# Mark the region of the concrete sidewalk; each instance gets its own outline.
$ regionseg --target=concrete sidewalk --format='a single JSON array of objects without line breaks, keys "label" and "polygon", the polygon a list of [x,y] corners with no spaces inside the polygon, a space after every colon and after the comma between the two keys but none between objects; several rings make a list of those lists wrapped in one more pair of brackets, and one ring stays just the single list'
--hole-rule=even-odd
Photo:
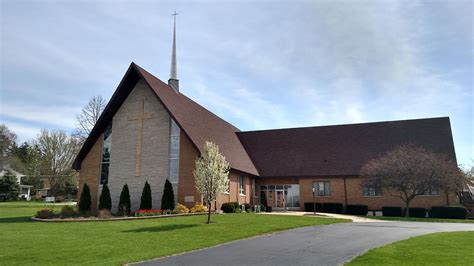
[{"label": "concrete sidewalk", "polygon": [[351,222],[361,223],[359,222],[369,223],[378,222],[376,223],[385,222],[393,222],[391,221],[379,220],[366,218],[358,216],[348,215],[342,214],[324,213],[316,212],[315,216],[313,212],[291,211],[283,211],[279,212],[269,212],[271,213],[263,212],[259,214],[272,215],[282,215],[303,216],[311,216],[323,218],[325,217],[328,218],[332,218],[349,219],[353,221]]}]

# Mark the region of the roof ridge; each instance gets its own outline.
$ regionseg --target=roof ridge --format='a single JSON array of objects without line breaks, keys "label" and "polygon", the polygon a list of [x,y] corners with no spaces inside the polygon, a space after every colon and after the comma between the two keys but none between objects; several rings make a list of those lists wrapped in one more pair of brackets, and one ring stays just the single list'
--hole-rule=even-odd
[{"label": "roof ridge", "polygon": [[[241,130],[231,123],[227,121],[221,117],[217,115],[213,112],[206,108],[200,104],[193,100],[182,92],[179,92],[179,95],[182,96],[187,99],[187,100],[192,102],[196,105],[216,118],[224,122],[233,128],[235,132],[241,132]],[[168,87],[172,90],[173,90],[170,86],[154,75],[138,65],[138,64],[133,63],[133,65],[139,69],[139,71],[143,71],[150,75],[153,78],[159,81]]]},{"label": "roof ridge", "polygon": [[237,133],[239,133],[265,132],[272,131],[277,131],[294,130],[303,129],[324,128],[336,127],[355,126],[361,126],[365,125],[382,124],[392,123],[407,122],[413,122],[425,120],[425,121],[441,119],[448,119],[449,121],[449,116],[444,116],[440,117],[434,117],[420,118],[408,119],[392,120],[384,121],[366,122],[358,123],[338,124],[332,125],[310,126],[295,127],[289,128],[281,128],[269,129],[257,130],[241,131]]}]

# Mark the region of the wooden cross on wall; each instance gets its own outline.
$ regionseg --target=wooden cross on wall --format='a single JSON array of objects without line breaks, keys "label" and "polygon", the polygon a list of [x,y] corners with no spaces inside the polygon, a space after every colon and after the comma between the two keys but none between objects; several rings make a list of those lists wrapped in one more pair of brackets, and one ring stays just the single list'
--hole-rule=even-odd
[{"label": "wooden cross on wall", "polygon": [[145,99],[143,99],[141,103],[141,106],[140,111],[137,115],[129,117],[128,120],[131,121],[136,121],[138,122],[137,129],[136,150],[135,169],[135,176],[137,177],[141,175],[141,157],[142,149],[143,133],[143,129],[144,121],[147,119],[151,119],[152,117],[152,113],[146,113],[144,110],[145,103]]}]

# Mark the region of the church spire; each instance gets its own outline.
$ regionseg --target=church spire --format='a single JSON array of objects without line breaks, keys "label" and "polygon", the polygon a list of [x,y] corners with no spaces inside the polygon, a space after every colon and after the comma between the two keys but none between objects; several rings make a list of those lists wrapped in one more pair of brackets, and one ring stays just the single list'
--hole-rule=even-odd
[{"label": "church spire", "polygon": [[174,89],[174,90],[179,91],[179,81],[177,78],[177,70],[176,49],[176,16],[179,14],[175,11],[172,15],[174,18],[173,39],[172,50],[171,63],[170,74],[170,78],[168,82],[168,85]]}]

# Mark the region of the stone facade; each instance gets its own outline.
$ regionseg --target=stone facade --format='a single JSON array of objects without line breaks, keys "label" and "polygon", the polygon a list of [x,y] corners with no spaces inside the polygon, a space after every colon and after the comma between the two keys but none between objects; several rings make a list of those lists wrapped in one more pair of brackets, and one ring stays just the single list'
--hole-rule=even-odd
[{"label": "stone facade", "polygon": [[[168,168],[169,162],[169,147],[170,117],[168,113],[156,96],[141,79],[136,85],[113,118],[112,127],[112,138],[110,168],[108,183],[110,190],[112,201],[112,211],[116,210],[118,206],[119,198],[123,185],[127,183],[129,187],[132,207],[132,211],[137,210],[140,204],[140,200],[143,188],[146,181],[150,184],[152,193],[152,202],[153,208],[158,209],[161,207],[161,199],[165,182],[169,172]],[[137,137],[139,133],[137,129],[139,121],[131,121],[131,117],[138,114],[141,110],[144,99],[144,112],[151,114],[151,118],[144,120],[143,125],[141,156],[141,169],[139,176],[135,176]]]}]

